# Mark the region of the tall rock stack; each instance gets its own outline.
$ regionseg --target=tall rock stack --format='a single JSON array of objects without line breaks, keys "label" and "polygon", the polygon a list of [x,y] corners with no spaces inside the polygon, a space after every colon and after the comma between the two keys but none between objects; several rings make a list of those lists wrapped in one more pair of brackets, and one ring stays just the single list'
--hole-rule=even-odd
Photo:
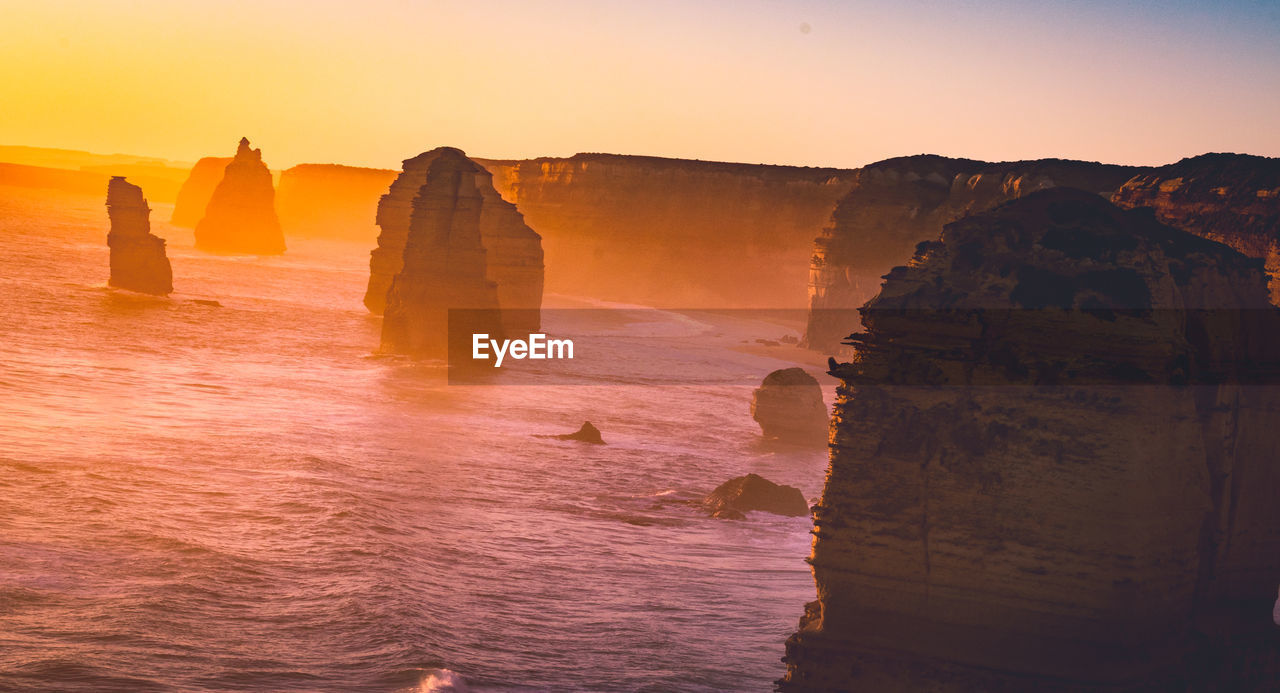
[{"label": "tall rock stack", "polygon": [[999,163],[923,155],[885,160],[857,170],[852,188],[838,203],[828,224],[814,243],[809,276],[809,317],[803,345],[816,350],[837,352],[842,338],[858,328],[857,309],[877,292],[884,273],[911,255],[917,243],[936,240],[945,224],[1035,191],[1059,186],[1079,188],[1107,195],[1142,169],[1085,162],[1054,159]]},{"label": "tall rock stack", "polygon": [[850,336],[858,357],[831,370],[842,381],[834,410],[830,469],[815,519],[812,565],[818,594],[787,644],[785,691],[1262,691],[1280,678],[1280,637],[1270,616],[1280,571],[1280,364],[1280,313],[1271,307],[1261,260],[1161,224],[1146,210],[1123,211],[1090,192],[1056,189],[1033,194],[947,226],[939,241],[923,244],[907,267],[896,268],[862,314],[866,332]]},{"label": "tall rock stack", "polygon": [[110,224],[107,240],[110,250],[110,286],[157,295],[167,295],[173,291],[171,266],[165,251],[166,241],[150,233],[150,209],[140,187],[129,183],[120,175],[109,180],[106,203]]},{"label": "tall rock stack", "polygon": [[219,253],[270,255],[283,253],[286,248],[283,234],[274,206],[274,192],[271,173],[262,160],[261,149],[251,149],[247,138],[242,138],[235,156],[225,169],[224,174],[208,203],[204,216],[195,228],[195,244],[198,249]]},{"label": "tall rock stack", "polygon": [[1183,230],[1226,244],[1251,257],[1264,259],[1272,280],[1270,286],[1273,303],[1280,305],[1280,159],[1236,154],[1205,154],[1152,170],[1127,181],[1113,196],[1112,201],[1123,208],[1151,207],[1162,222]]},{"label": "tall rock stack", "polygon": [[[386,351],[438,358],[447,358],[451,339],[470,342],[470,333],[482,332],[497,340],[503,338],[497,284],[488,278],[486,252],[481,239],[480,226],[483,198],[477,184],[483,170],[457,150],[444,150],[437,155],[427,169],[425,180],[413,200],[401,269],[392,282],[387,294],[382,334],[382,347]],[[466,316],[450,315],[450,309],[467,311]]]},{"label": "tall rock stack", "polygon": [[[482,198],[479,224],[482,244],[486,250],[488,277],[497,283],[499,301],[504,311],[504,326],[509,337],[538,331],[544,279],[543,253],[540,236],[528,226],[515,206],[503,199],[493,187],[491,173],[475,164],[475,186]],[[415,199],[425,182],[431,165],[441,156],[466,159],[465,154],[457,148],[440,147],[404,161],[402,171],[378,203],[377,222],[381,230],[377,246],[371,253],[369,282],[364,301],[371,312],[383,314],[387,303],[387,293],[393,279],[402,270]]]}]

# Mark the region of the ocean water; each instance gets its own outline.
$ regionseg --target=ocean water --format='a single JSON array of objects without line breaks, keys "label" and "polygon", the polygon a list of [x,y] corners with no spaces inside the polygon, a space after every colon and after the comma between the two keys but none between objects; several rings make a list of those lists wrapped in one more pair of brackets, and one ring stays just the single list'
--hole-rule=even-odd
[{"label": "ocean water", "polygon": [[[753,471],[817,497],[826,468],[825,450],[763,446],[748,410],[751,387],[742,384],[647,387],[623,384],[458,387],[446,385],[437,366],[376,354],[380,321],[361,306],[369,248],[352,244],[291,239],[288,255],[269,259],[208,256],[192,249],[191,231],[168,226],[169,206],[154,203],[153,230],[168,240],[178,293],[163,300],[107,289],[106,213],[100,198],[0,187],[0,690],[118,691],[183,690],[763,691],[783,673],[783,643],[815,589],[807,566],[810,520],[754,514],[744,522],[712,520],[686,504],[729,478]],[[780,334],[778,326],[697,322],[671,314],[698,358],[766,372],[788,363],[732,349],[744,339]],[[592,446],[536,436],[572,431],[586,418],[600,427],[608,445]],[[660,366],[618,353],[617,370],[637,376]]]}]

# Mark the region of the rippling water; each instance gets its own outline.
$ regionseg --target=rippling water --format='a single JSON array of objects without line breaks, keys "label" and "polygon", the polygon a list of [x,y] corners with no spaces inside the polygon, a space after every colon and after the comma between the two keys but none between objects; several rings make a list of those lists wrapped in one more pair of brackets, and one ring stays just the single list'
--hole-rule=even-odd
[{"label": "rippling water", "polygon": [[[155,204],[153,229],[168,240],[178,294],[160,300],[107,289],[106,215],[100,199],[0,187],[0,622],[0,689],[101,690],[545,690],[766,690],[781,673],[782,644],[814,590],[807,566],[809,519],[754,516],[742,523],[707,519],[684,503],[731,477],[753,471],[817,496],[826,464],[823,450],[768,450],[746,410],[751,388],[739,386],[592,386],[448,387],[430,365],[374,356],[380,323],[360,305],[367,274],[367,247],[292,240],[289,255],[270,259],[212,257],[193,251],[190,231],[164,225],[171,208]],[[585,418],[597,423],[609,444],[595,447],[533,436],[572,430]],[[703,326],[699,344],[740,341],[719,327]],[[738,355],[763,375],[782,362]],[[646,365],[618,355],[619,368],[642,372]]]}]

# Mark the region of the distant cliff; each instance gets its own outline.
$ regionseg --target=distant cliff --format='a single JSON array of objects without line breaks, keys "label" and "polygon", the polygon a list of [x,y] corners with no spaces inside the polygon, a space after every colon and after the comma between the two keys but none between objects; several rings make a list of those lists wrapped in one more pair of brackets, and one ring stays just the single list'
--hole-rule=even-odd
[{"label": "distant cliff", "polygon": [[1271,294],[1273,302],[1280,305],[1280,159],[1236,154],[1205,154],[1151,170],[1125,183],[1113,196],[1113,202],[1122,207],[1152,207],[1160,220],[1170,225],[1228,245],[1247,255],[1265,260],[1267,269],[1272,275]]},{"label": "distant cliff", "polygon": [[849,170],[723,163],[605,154],[580,154],[567,158],[545,158],[520,161],[476,160],[493,172],[494,185],[504,198],[516,205],[545,241],[548,291],[625,302],[672,307],[738,307],[797,308],[805,305],[805,277],[813,238],[854,179]]},{"label": "distant cliff", "polygon": [[330,164],[303,164],[287,169],[281,174],[276,199],[276,206],[282,228],[287,236],[349,240],[373,245],[379,232],[375,222],[378,201],[398,175],[397,171]]},{"label": "distant cliff", "polygon": [[785,691],[1264,691],[1280,677],[1280,649],[1270,613],[1280,575],[1280,434],[1274,424],[1280,414],[1280,314],[1270,306],[1261,260],[1161,224],[1146,210],[1123,211],[1090,192],[1058,189],[1039,192],[946,226],[940,240],[923,243],[907,266],[894,269],[863,313],[866,332],[853,335],[857,359],[832,367],[842,381],[834,410],[829,474],[814,516],[813,568],[819,600],[807,605],[799,630],[787,643]]},{"label": "distant cliff", "polygon": [[171,224],[194,228],[204,215],[210,198],[224,175],[226,167],[233,159],[229,157],[205,157],[197,161],[178,191],[171,216]]},{"label": "distant cliff", "polygon": [[1078,188],[1109,196],[1118,186],[1143,169],[1059,159],[996,163],[925,155],[888,159],[857,170],[851,189],[839,202],[813,246],[809,276],[809,319],[803,344],[811,348],[834,353],[840,349],[840,340],[858,328],[857,309],[878,291],[882,275],[907,259],[918,242],[936,240],[945,224],[1038,190],[1059,186]]},{"label": "distant cliff", "polygon": [[226,166],[221,180],[213,192],[202,218],[196,225],[194,233],[196,247],[203,250],[220,253],[269,255],[284,253],[286,245],[274,206],[275,195],[271,173],[262,159],[261,150],[251,148],[247,138],[241,138],[235,157]]},{"label": "distant cliff", "polygon": [[173,291],[171,266],[166,254],[164,240],[150,233],[150,209],[140,187],[127,182],[123,176],[112,177],[108,185],[106,204],[111,227],[107,239],[110,250],[110,265],[109,286],[158,295],[167,295]]}]

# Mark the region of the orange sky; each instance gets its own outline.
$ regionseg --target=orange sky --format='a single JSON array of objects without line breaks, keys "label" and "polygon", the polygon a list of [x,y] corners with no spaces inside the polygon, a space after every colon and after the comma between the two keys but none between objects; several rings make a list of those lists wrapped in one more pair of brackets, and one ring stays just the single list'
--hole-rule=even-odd
[{"label": "orange sky", "polygon": [[599,151],[752,162],[853,166],[896,155],[930,152],[989,159],[1060,156],[1152,165],[1207,151],[1235,151],[1280,156],[1280,11],[1275,3],[1240,1],[1205,8],[1190,2],[763,2],[628,2],[549,0],[542,2],[211,2],[151,1],[12,3],[0,0],[0,142],[191,159],[231,154],[240,135],[248,135],[274,169],[310,161],[387,167],[435,145],[456,145],[479,157],[525,157]]}]

